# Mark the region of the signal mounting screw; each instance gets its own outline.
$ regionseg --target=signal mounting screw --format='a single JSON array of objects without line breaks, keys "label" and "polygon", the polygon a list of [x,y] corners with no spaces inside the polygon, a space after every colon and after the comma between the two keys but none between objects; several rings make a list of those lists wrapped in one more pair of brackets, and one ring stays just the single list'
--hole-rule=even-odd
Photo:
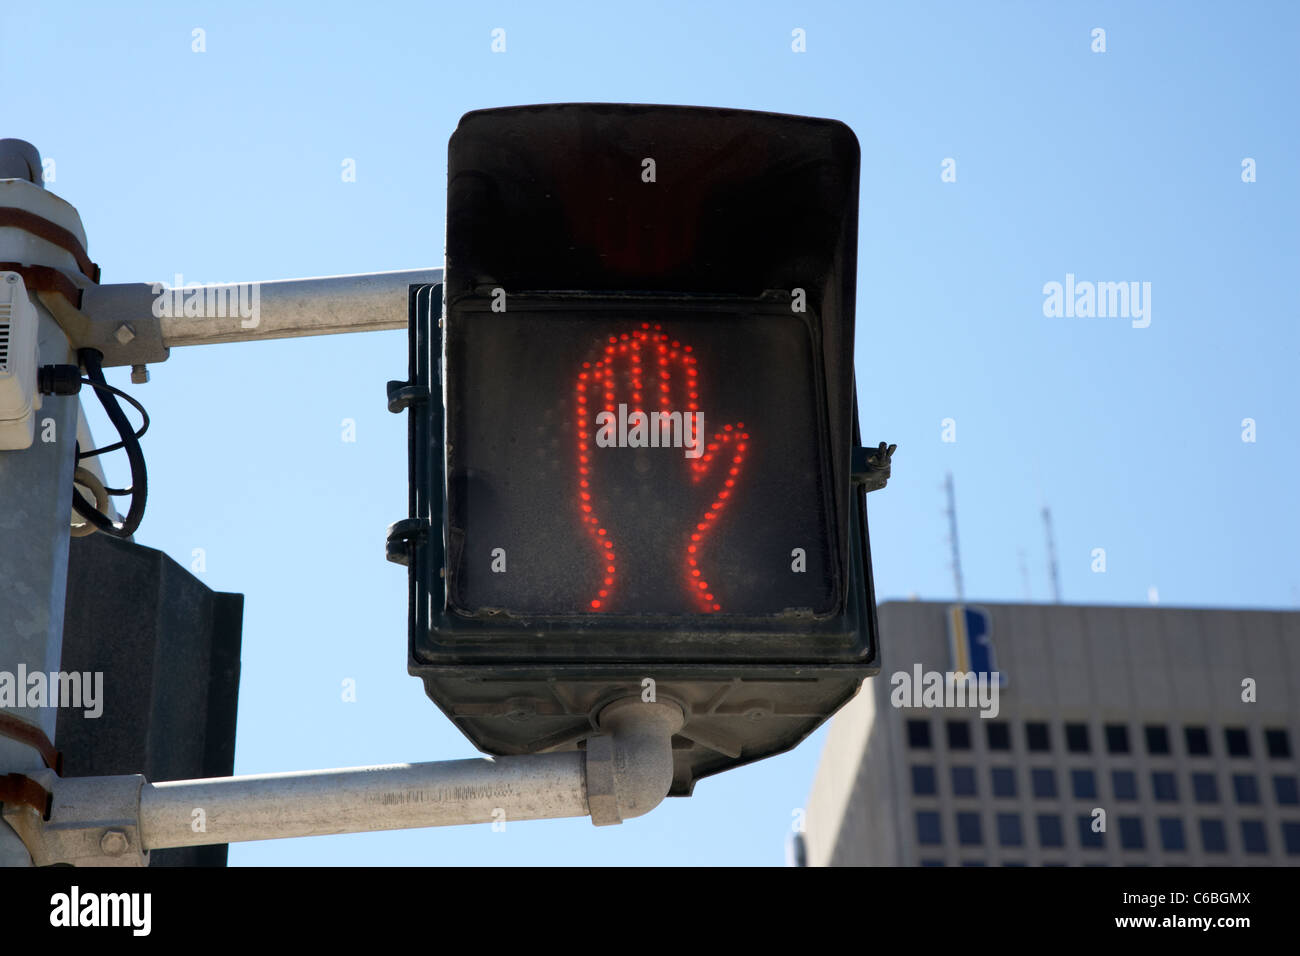
[{"label": "signal mounting screw", "polygon": [[128,837],[123,830],[114,828],[104,831],[100,841],[100,848],[107,856],[119,856],[126,852],[129,845]]}]

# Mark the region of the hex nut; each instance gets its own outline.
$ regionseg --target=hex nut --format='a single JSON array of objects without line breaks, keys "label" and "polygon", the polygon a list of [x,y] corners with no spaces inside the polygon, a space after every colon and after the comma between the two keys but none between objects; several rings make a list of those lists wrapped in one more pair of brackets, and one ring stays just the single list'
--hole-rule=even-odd
[{"label": "hex nut", "polygon": [[113,828],[105,831],[101,837],[100,848],[108,856],[119,856],[126,852],[129,846],[129,840],[125,832],[121,829]]}]

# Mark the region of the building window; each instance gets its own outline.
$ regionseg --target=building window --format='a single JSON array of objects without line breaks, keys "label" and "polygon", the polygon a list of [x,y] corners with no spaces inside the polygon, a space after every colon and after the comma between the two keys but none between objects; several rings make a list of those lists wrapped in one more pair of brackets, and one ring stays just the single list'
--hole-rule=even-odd
[{"label": "building window", "polygon": [[928,720],[920,720],[914,719],[907,721],[907,734],[909,747],[913,749],[931,749],[931,743],[930,724]]},{"label": "building window", "polygon": [[1016,798],[1017,792],[1014,769],[1009,767],[994,767],[991,772],[992,776],[993,795],[997,797]]},{"label": "building window", "polygon": [[1088,728],[1086,724],[1076,723],[1067,723],[1065,727],[1067,748],[1071,753],[1086,753],[1090,752]]},{"label": "building window", "polygon": [[1210,773],[1193,773],[1192,778],[1194,798],[1197,803],[1217,803],[1219,799],[1216,777]]},{"label": "building window", "polygon": [[1225,733],[1226,744],[1229,755],[1233,757],[1250,757],[1249,737],[1245,728],[1226,728]]},{"label": "building window", "polygon": [[961,867],[986,867],[988,862],[980,860],[966,860],[961,863]]},{"label": "building window", "polygon": [[1203,850],[1208,853],[1227,853],[1226,831],[1223,821],[1215,819],[1202,818],[1199,823]]},{"label": "building window", "polygon": [[1161,802],[1176,802],[1178,799],[1176,778],[1172,772],[1153,772],[1152,777],[1154,800]]},{"label": "building window", "polygon": [[961,721],[948,721],[946,725],[948,748],[954,751],[971,749],[971,738],[969,722]]},{"label": "building window", "polygon": [[1112,775],[1112,787],[1116,800],[1131,801],[1137,800],[1137,790],[1135,773],[1127,770],[1113,770]]},{"label": "building window", "polygon": [[945,865],[943,860],[939,859],[927,858],[920,861],[920,866],[925,867],[942,867]]},{"label": "building window", "polygon": [[1167,851],[1186,851],[1182,819],[1165,817],[1158,820],[1162,848]]},{"label": "building window", "polygon": [[1210,756],[1209,734],[1206,728],[1199,726],[1187,726],[1185,730],[1185,739],[1187,751],[1190,756]]},{"label": "building window", "polygon": [[912,793],[917,796],[934,796],[937,791],[935,770],[932,766],[924,765],[911,766],[912,784]]},{"label": "building window", "polygon": [[1096,798],[1096,786],[1093,771],[1086,769],[1071,769],[1072,792],[1075,799],[1088,800]]},{"label": "building window", "polygon": [[982,845],[981,821],[979,813],[974,812],[958,812],[956,816],[958,838],[960,845]]},{"label": "building window", "polygon": [[1166,727],[1159,725],[1148,725],[1144,728],[1148,754],[1154,755],[1166,755],[1170,753],[1169,735]]},{"label": "building window", "polygon": [[1028,750],[1032,752],[1043,752],[1050,751],[1050,735],[1048,723],[1040,722],[1028,722],[1026,726],[1026,739]]},{"label": "building window", "polygon": [[936,845],[941,843],[940,815],[934,811],[917,811],[915,816],[917,832],[917,840],[920,845]]},{"label": "building window", "polygon": [[1054,772],[1051,768],[1032,768],[1031,773],[1031,783],[1034,797],[1040,799],[1056,799],[1057,793]]},{"label": "building window", "polygon": [[1141,850],[1145,847],[1142,822],[1141,817],[1120,817],[1119,821],[1121,848],[1128,850]]},{"label": "building window", "polygon": [[1291,750],[1289,744],[1288,735],[1286,729],[1265,729],[1266,746],[1269,757],[1276,759],[1288,759],[1291,755]]},{"label": "building window", "polygon": [[1242,841],[1245,852],[1255,854],[1267,854],[1267,840],[1263,822],[1256,820],[1242,820],[1241,825]]},{"label": "building window", "polygon": [[1284,846],[1286,854],[1293,856],[1300,855],[1300,822],[1283,822],[1281,826]]},{"label": "building window", "polygon": [[975,771],[973,767],[952,767],[951,772],[953,795],[958,796],[976,796],[976,789]]},{"label": "building window", "polygon": [[1038,840],[1041,847],[1060,847],[1064,846],[1062,820],[1057,814],[1038,814],[1037,819]]},{"label": "building window", "polygon": [[1257,781],[1254,775],[1248,774],[1235,774],[1232,779],[1236,802],[1244,805],[1259,804],[1259,793]]},{"label": "building window", "polygon": [[1273,782],[1276,802],[1280,805],[1295,805],[1300,803],[1300,794],[1298,794],[1297,781],[1296,776],[1274,775]]},{"label": "building window", "polygon": [[1105,728],[1107,751],[1112,754],[1124,754],[1130,751],[1129,743],[1128,730],[1127,726],[1120,724],[1107,724]]},{"label": "building window", "polygon": [[1009,751],[1011,747],[1010,729],[1008,723],[998,721],[996,722],[988,722],[986,727],[988,750],[993,751]]},{"label": "building window", "polygon": [[1020,815],[1013,813],[998,813],[996,819],[999,845],[1004,846],[1019,846],[1023,845],[1023,839]]},{"label": "building window", "polygon": [[1007,860],[1002,863],[1002,867],[1024,867],[1028,864],[1022,861],[1015,861]]},{"label": "building window", "polygon": [[1093,829],[1094,817],[1089,814],[1079,814],[1077,820],[1080,846],[1085,849],[1099,849],[1104,847],[1104,832],[1100,832]]}]

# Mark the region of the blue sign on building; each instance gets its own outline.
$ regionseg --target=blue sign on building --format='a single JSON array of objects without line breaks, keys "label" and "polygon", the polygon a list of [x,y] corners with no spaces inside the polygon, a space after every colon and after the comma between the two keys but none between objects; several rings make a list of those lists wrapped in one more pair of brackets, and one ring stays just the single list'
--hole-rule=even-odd
[{"label": "blue sign on building", "polygon": [[954,605],[949,608],[948,624],[952,671],[956,673],[972,673],[977,680],[982,674],[987,674],[990,682],[996,682],[999,687],[1006,687],[1006,675],[998,670],[992,636],[992,615],[985,609],[964,605]]}]

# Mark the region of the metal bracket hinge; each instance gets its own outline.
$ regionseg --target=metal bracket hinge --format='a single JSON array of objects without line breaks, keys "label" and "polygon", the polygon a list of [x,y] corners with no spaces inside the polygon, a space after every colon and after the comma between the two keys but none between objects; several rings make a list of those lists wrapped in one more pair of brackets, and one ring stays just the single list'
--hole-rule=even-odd
[{"label": "metal bracket hinge", "polygon": [[389,525],[386,543],[386,556],[388,561],[402,565],[409,565],[411,552],[415,547],[424,542],[427,537],[430,525],[429,519],[419,518],[406,518]]},{"label": "metal bracket hinge", "polygon": [[387,386],[388,410],[393,413],[399,413],[413,405],[421,404],[429,399],[430,393],[427,387],[411,384],[405,381],[388,381]]},{"label": "metal bracket hinge", "polygon": [[851,468],[852,482],[864,486],[864,491],[869,492],[884,488],[890,478],[892,455],[898,446],[881,442],[877,448],[856,447],[852,449]]}]

